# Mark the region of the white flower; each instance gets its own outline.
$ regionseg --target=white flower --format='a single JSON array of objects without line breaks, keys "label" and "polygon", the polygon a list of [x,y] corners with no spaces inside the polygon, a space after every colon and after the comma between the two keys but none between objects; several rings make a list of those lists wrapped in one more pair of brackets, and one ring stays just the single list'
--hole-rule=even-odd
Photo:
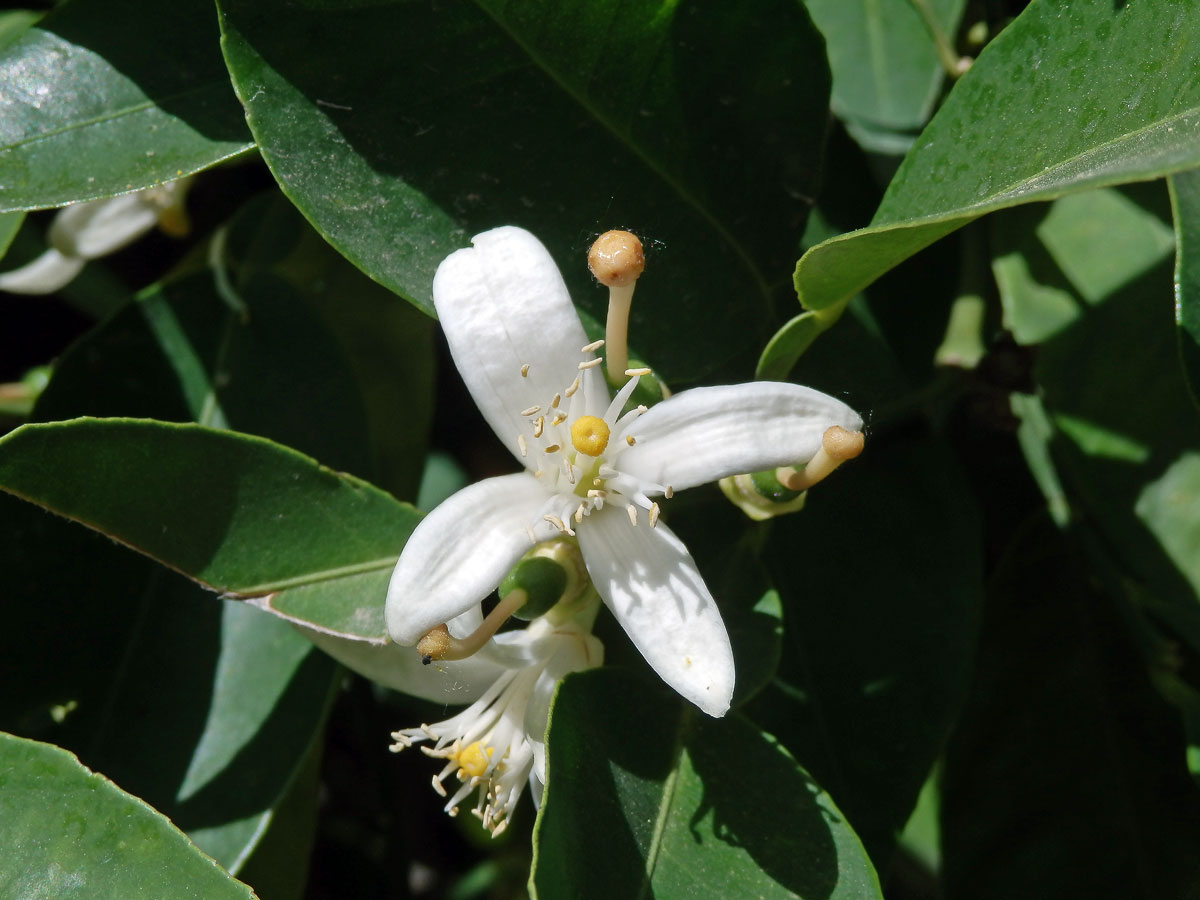
[{"label": "white flower", "polygon": [[576,535],[593,585],[650,664],[668,684],[711,716],[723,716],[733,695],[734,667],[728,636],[715,603],[684,544],[661,522],[657,498],[730,475],[804,462],[816,455],[827,427],[861,428],[861,417],[840,401],[798,385],[764,382],[687,390],[651,408],[620,413],[638,381],[635,375],[611,401],[594,352],[598,344],[589,345],[558,270],[545,248],[529,232],[504,226],[474,237],[473,248],[457,251],[441,263],[433,283],[434,302],[457,367],[485,419],[526,470],[469,485],[432,511],[411,535],[393,573],[386,604],[387,629],[397,644],[415,644],[429,629],[462,613],[488,595],[531,544],[564,532]]},{"label": "white flower", "polygon": [[183,205],[190,178],[124,195],[73,204],[63,208],[55,217],[48,232],[49,249],[23,267],[0,275],[0,290],[25,294],[49,294],[61,289],[78,275],[87,261],[112,253],[126,246],[158,225],[166,232],[176,236],[187,233],[187,222]]},{"label": "white flower", "polygon": [[[541,616],[524,629],[497,634],[485,651],[499,671],[493,682],[471,706],[444,722],[393,732],[395,753],[425,740],[432,744],[421,749],[430,756],[447,760],[442,770],[433,777],[433,787],[448,800],[444,809],[454,816],[461,802],[474,792],[478,794],[473,812],[495,837],[505,829],[527,781],[533,790],[535,804],[539,804],[546,777],[544,742],[550,704],[556,682],[567,674],[601,665],[604,651],[600,642],[576,622],[555,622]],[[454,774],[460,783],[451,794],[444,784]]]}]

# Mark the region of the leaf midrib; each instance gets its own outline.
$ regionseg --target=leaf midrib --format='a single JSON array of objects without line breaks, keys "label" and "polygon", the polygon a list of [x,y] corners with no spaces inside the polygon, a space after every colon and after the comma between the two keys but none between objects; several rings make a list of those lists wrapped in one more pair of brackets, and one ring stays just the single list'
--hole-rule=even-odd
[{"label": "leaf midrib", "polygon": [[692,713],[690,707],[681,710],[673,738],[671,756],[673,764],[670,772],[664,782],[658,809],[647,850],[644,871],[644,877],[640,885],[636,900],[643,900],[652,895],[652,885],[654,873],[675,798],[680,766],[684,748],[684,737],[691,723]]}]

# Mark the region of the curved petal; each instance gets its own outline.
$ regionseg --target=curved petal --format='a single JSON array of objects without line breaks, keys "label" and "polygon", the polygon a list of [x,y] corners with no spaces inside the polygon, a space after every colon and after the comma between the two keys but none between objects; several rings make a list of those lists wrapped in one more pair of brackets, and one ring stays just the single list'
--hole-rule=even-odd
[{"label": "curved petal", "polygon": [[23,266],[0,275],[0,290],[20,294],[48,294],[56,292],[73,280],[85,266],[85,260],[77,257],[67,256],[52,248]]},{"label": "curved petal", "polygon": [[656,528],[632,527],[622,510],[605,510],[588,517],[578,530],[579,543],[594,586],[650,665],[673,689],[711,716],[720,717],[728,710],[734,684],[734,663],[727,633],[715,603],[685,545],[661,523]]},{"label": "curved petal", "polygon": [[776,382],[753,382],[736,385],[692,389],[671,397],[635,420],[625,429],[637,442],[614,458],[613,465],[625,474],[680,490],[729,476],[806,462],[818,451],[824,431],[834,424],[855,432],[862,429],[862,418],[843,402],[808,387]]},{"label": "curved petal", "polygon": [[[433,299],[455,363],[487,422],[519,461],[526,466],[532,460],[521,456],[515,436],[529,433],[532,424],[520,412],[535,405],[548,406],[555,394],[563,392],[580,373],[592,409],[607,403],[607,391],[598,367],[579,372],[578,364],[586,358],[579,350],[588,341],[561,276],[546,248],[532,234],[510,225],[474,236],[473,247],[453,253],[440,264],[433,282]],[[520,375],[523,365],[529,365],[527,377]]]},{"label": "curved petal", "polygon": [[415,649],[394,644],[374,644],[293,624],[316,646],[356,673],[394,690],[437,703],[464,704],[474,702],[506,669],[490,651],[490,644],[469,659],[440,662],[424,665]]},{"label": "curved petal", "polygon": [[546,522],[534,524],[547,498],[546,490],[526,472],[492,478],[470,485],[448,498],[419,523],[404,547],[391,578],[385,608],[385,618],[389,634],[398,644],[413,645],[431,628],[467,611],[490,593],[532,543],[526,528],[532,525],[536,542],[558,533]]},{"label": "curved petal", "polygon": [[56,216],[49,229],[48,238],[50,244],[64,254],[91,259],[111,253],[127,245],[153,228],[157,222],[159,210],[141,191],[132,194],[75,204],[64,208]]}]

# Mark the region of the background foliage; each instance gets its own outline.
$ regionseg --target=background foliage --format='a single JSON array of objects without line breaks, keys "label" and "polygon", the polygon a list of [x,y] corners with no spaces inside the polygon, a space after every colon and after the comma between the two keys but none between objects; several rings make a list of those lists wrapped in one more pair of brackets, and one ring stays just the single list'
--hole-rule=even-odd
[{"label": "background foliage", "polygon": [[[0,835],[0,894],[16,897],[508,898],[737,896],[827,898],[1200,897],[1200,81],[1200,2],[843,0],[648,3],[385,0],[71,0],[51,8],[0,12],[0,251],[9,270],[42,252],[53,206],[117,195],[194,174],[188,239],[153,234],[98,262],[52,298],[0,296],[0,609]],[[510,465],[449,366],[432,317],[430,282],[439,260],[479,231],[510,222],[534,231],[557,259],[585,321],[603,318],[605,294],[584,271],[583,254],[595,233],[621,225],[643,235],[649,263],[633,309],[632,344],[672,388],[766,377],[795,380],[843,397],[868,419],[866,454],[812,492],[802,513],[753,525],[709,487],[673,500],[670,523],[691,546],[730,626],[740,673],[734,712],[712,721],[665,691],[611,620],[598,623],[610,666],[565,680],[552,710],[546,799],[497,841],[441,814],[424,757],[386,753],[388,731],[444,712],[345,673],[288,623],[311,623],[357,641],[380,641],[387,575],[418,515],[460,485]]]}]

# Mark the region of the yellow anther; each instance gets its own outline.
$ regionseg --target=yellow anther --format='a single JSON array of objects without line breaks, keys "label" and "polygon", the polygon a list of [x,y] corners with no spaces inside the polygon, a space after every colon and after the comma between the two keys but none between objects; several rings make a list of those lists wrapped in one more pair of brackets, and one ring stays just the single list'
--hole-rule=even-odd
[{"label": "yellow anther", "polygon": [[610,428],[604,420],[594,416],[584,416],[578,418],[571,425],[570,430],[572,444],[578,452],[594,457],[599,456],[607,446],[610,435]]},{"label": "yellow anther", "polygon": [[530,368],[530,364],[526,363],[528,364],[523,364],[520,370],[520,373],[523,378],[528,376]]},{"label": "yellow anther", "polygon": [[627,444],[630,446],[632,446],[637,442],[633,435],[626,435],[625,439]]},{"label": "yellow anther", "polygon": [[539,416],[534,423],[533,436],[536,438],[540,438],[543,432],[545,421],[545,416]]},{"label": "yellow anther", "polygon": [[469,777],[478,777],[484,775],[490,763],[490,759],[494,753],[494,748],[484,746],[477,740],[457,753],[455,759],[459,767],[460,774]]},{"label": "yellow anther", "polygon": [[544,448],[544,452],[548,454],[558,452],[561,448],[559,444],[551,444]]}]

